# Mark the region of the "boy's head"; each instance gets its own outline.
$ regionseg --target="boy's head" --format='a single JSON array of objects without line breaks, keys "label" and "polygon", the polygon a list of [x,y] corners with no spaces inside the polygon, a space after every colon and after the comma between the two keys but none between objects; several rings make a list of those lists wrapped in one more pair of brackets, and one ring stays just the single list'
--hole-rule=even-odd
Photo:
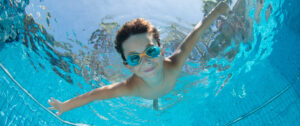
[{"label": "boy's head", "polygon": [[124,54],[123,44],[130,36],[143,33],[149,33],[154,38],[158,45],[159,46],[160,46],[160,42],[158,30],[148,21],[143,18],[138,18],[134,20],[132,20],[130,21],[125,23],[118,31],[116,37],[115,43],[115,47],[118,53],[120,53],[121,57],[122,57],[123,61],[126,61],[126,58]]},{"label": "boy's head", "polygon": [[158,56],[164,54],[164,50],[162,53],[161,51],[159,39],[159,34],[156,28],[151,25],[148,21],[142,18],[138,18],[126,23],[121,27],[116,36],[115,45],[116,50],[120,53],[124,62],[126,67],[130,69],[135,74],[143,78],[148,78],[155,77],[158,72],[162,70],[163,57]]}]

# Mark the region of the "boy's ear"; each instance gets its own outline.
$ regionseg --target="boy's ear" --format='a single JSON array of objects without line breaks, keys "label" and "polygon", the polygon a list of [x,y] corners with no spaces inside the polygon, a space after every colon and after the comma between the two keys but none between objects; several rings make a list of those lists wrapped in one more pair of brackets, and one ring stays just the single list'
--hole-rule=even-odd
[{"label": "boy's ear", "polygon": [[124,64],[126,68],[130,69],[130,66],[126,64]]},{"label": "boy's ear", "polygon": [[123,62],[124,66],[129,69],[130,69],[130,66],[125,62]]},{"label": "boy's ear", "polygon": [[165,52],[165,47],[163,47],[162,50],[162,56],[164,56]]},{"label": "boy's ear", "polygon": [[124,64],[127,69],[128,69],[133,73],[134,73],[131,66],[127,64]]}]

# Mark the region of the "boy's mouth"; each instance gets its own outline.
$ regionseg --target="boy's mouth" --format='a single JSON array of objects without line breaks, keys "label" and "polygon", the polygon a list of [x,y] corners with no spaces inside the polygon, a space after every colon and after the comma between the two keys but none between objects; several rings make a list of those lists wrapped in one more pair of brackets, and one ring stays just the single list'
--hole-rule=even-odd
[{"label": "boy's mouth", "polygon": [[150,67],[150,68],[144,71],[145,72],[149,72],[153,70],[154,68],[155,67]]}]

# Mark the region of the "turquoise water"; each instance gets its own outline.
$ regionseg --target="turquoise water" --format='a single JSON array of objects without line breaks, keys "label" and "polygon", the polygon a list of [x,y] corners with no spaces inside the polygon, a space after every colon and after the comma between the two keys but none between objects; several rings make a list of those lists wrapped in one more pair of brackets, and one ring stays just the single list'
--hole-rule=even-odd
[{"label": "turquoise water", "polygon": [[212,3],[199,1],[188,1],[175,3],[171,1],[162,2],[156,1],[151,2],[121,1],[116,2],[78,1],[66,1],[61,3],[57,1],[17,0],[2,0],[0,5],[1,9],[0,58],[1,67],[0,74],[0,125],[65,125],[72,124],[105,125],[223,125],[299,125],[300,111],[299,73],[300,65],[299,40],[300,30],[300,10],[296,8],[300,1],[274,0],[254,1],[248,0],[233,7],[234,11],[226,17],[220,18],[205,33],[200,39],[184,67],[174,90],[167,95],[159,99],[159,111],[152,109],[152,101],[134,97],[125,97],[95,102],[65,113],[58,117],[43,107],[49,107],[47,101],[51,96],[63,101],[105,85],[125,79],[132,74],[121,64],[121,59],[113,47],[114,36],[120,25],[129,20],[139,17],[144,17],[148,19],[159,29],[162,43],[167,47],[167,54],[170,55],[174,49],[184,38],[197,22],[203,18]]}]

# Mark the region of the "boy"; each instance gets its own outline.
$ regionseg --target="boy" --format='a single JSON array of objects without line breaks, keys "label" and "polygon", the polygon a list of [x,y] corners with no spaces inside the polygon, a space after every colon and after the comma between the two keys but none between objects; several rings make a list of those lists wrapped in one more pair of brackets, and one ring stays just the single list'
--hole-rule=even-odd
[{"label": "boy", "polygon": [[198,23],[182,42],[172,55],[168,57],[164,57],[164,48],[160,48],[159,35],[157,29],[152,26],[149,22],[144,19],[140,18],[131,21],[124,24],[118,32],[116,36],[115,45],[116,50],[120,53],[125,65],[133,74],[131,77],[124,81],[101,87],[69,100],[62,102],[52,98],[48,101],[51,106],[50,109],[59,111],[55,114],[60,115],[64,112],[84,105],[96,100],[101,100],[124,96],[136,96],[148,99],[154,99],[154,108],[157,109],[157,98],[158,98],[170,92],[173,88],[175,86],[176,80],[185,62],[202,32],[213,23],[216,18],[222,14],[226,14],[229,8],[227,4],[221,1],[203,20],[204,21]]}]

